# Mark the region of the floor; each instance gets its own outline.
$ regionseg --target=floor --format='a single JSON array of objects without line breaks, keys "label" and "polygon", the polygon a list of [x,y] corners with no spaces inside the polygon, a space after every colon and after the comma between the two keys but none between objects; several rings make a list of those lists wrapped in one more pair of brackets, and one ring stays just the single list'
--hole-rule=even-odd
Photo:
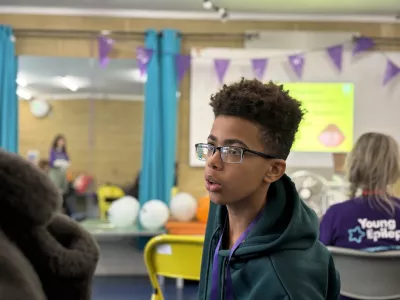
[{"label": "floor", "polygon": [[107,276],[111,277],[115,276],[146,277],[147,273],[146,267],[144,262],[143,251],[138,250],[136,246],[136,241],[131,238],[114,238],[110,237],[97,240],[100,248],[100,258],[96,270],[95,275],[100,276]]},{"label": "floor", "polygon": [[[119,277],[115,276],[111,277],[105,276],[96,276],[93,285],[93,293],[92,300],[150,300],[151,296],[152,290],[149,280],[145,277],[135,277],[129,276]],[[163,292],[166,300],[197,300],[197,284],[192,282],[185,282],[185,286],[183,290],[177,289],[175,280],[166,280]]]}]

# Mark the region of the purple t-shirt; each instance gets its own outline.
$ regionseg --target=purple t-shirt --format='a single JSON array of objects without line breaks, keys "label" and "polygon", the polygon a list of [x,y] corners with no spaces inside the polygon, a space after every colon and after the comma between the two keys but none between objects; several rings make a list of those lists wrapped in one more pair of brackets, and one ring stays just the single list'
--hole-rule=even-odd
[{"label": "purple t-shirt", "polygon": [[[353,249],[373,252],[393,250],[400,250],[400,209],[397,207],[394,214],[390,215],[372,201],[362,198],[355,198],[332,206],[328,209],[321,222],[320,227],[320,241],[327,246],[333,246]],[[350,299],[342,296],[341,300]]]},{"label": "purple t-shirt", "polygon": [[69,161],[69,158],[67,153],[63,151],[58,151],[54,149],[50,151],[49,163],[51,167],[54,167],[54,162],[57,160],[64,160]]}]

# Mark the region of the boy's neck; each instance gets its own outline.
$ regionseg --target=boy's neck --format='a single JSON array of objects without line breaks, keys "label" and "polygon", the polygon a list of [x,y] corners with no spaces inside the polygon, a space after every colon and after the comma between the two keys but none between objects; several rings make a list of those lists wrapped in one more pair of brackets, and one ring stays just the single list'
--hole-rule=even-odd
[{"label": "boy's neck", "polygon": [[264,191],[255,195],[249,199],[244,199],[237,202],[233,204],[227,205],[228,215],[228,228],[226,232],[230,234],[226,238],[226,244],[230,249],[234,245],[241,235],[243,233],[264,207],[266,203],[266,191]]}]

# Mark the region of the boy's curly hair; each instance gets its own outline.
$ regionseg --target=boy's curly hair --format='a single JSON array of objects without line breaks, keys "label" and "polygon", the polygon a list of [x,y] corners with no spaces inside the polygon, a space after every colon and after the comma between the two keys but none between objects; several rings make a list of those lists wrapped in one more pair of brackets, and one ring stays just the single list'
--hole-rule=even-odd
[{"label": "boy's curly hair", "polygon": [[293,143],[301,121],[305,112],[300,102],[290,96],[288,92],[283,89],[283,85],[277,85],[271,81],[265,84],[255,79],[249,80],[242,78],[241,81],[228,85],[224,85],[220,91],[211,96],[211,100],[210,104],[213,109],[215,117],[221,116],[231,116],[238,117],[253,122],[258,125],[261,131],[266,150],[271,155],[275,155],[283,159],[287,158]]}]

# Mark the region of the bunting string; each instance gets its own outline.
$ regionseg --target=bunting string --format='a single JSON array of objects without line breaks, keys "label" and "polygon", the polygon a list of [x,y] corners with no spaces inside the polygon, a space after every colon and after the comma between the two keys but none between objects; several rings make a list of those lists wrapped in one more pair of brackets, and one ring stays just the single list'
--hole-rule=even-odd
[{"label": "bunting string", "polygon": [[[364,54],[375,48],[375,43],[373,39],[365,36],[361,36],[351,41],[347,41],[327,47],[312,49],[284,56],[279,55],[288,62],[290,67],[299,80],[303,79],[303,71],[306,65],[306,54],[318,51],[325,51],[328,59],[330,59],[334,67],[340,72],[342,71],[343,55],[344,51],[350,46],[352,55],[354,57]],[[268,68],[268,62],[272,59],[277,58],[277,56],[270,57],[236,58],[233,60],[248,60],[251,67],[255,78],[262,80]],[[109,61],[109,55],[112,50],[115,43],[112,39],[106,36],[100,36],[98,39],[98,47],[99,63],[102,67],[106,67]],[[141,76],[146,75],[148,64],[154,56],[154,51],[143,47],[137,47],[136,52],[137,63]],[[396,77],[400,75],[400,65],[398,65],[383,52],[379,52],[385,56],[386,62],[382,84],[386,85]],[[216,76],[220,84],[223,84],[225,76],[230,66],[231,59],[223,58],[209,58],[213,60],[213,64]],[[176,55],[175,61],[177,73],[177,80],[181,81],[186,73],[189,69],[191,64],[191,55]]]}]

